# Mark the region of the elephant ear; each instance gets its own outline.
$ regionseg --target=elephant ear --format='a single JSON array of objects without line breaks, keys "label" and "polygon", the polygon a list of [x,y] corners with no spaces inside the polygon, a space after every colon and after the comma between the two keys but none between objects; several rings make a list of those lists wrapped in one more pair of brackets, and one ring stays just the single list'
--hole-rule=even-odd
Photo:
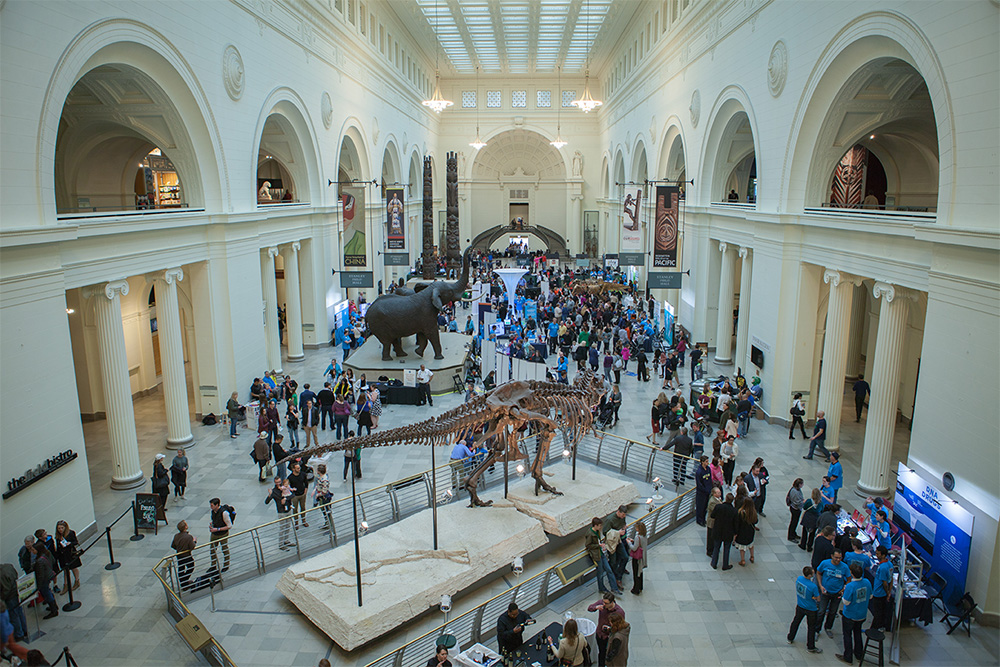
[{"label": "elephant ear", "polygon": [[415,283],[412,288],[414,293],[418,293],[427,288],[431,283]]},{"label": "elephant ear", "polygon": [[444,305],[441,300],[440,295],[440,285],[433,285],[432,290],[432,303],[436,310],[440,312],[444,309]]}]

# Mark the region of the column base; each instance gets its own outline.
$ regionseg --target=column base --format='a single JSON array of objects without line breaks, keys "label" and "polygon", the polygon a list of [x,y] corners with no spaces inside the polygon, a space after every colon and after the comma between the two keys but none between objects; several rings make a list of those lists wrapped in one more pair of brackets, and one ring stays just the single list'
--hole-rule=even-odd
[{"label": "column base", "polygon": [[868,488],[859,483],[855,489],[855,494],[860,497],[864,498],[871,497],[887,497],[889,493],[888,487],[882,488]]},{"label": "column base", "polygon": [[117,478],[113,477],[110,484],[111,488],[115,490],[128,490],[144,486],[145,482],[144,473],[140,471],[137,475],[127,478]]},{"label": "column base", "polygon": [[304,361],[304,353],[296,355],[288,354],[286,357],[286,361],[291,362],[297,362]]},{"label": "column base", "polygon": [[724,365],[733,365],[733,358],[727,358],[716,356],[713,361],[715,364]]},{"label": "column base", "polygon": [[175,439],[167,438],[165,445],[167,449],[174,450],[181,448],[190,448],[196,444],[192,434],[179,439]]}]

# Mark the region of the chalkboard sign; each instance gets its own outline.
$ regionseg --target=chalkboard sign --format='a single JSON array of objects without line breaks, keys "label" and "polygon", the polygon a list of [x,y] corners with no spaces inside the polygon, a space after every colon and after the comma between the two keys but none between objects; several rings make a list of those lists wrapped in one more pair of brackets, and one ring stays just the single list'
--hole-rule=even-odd
[{"label": "chalkboard sign", "polygon": [[585,575],[590,571],[594,570],[595,566],[587,553],[585,551],[576,557],[555,568],[556,572],[562,583],[567,584]]},{"label": "chalkboard sign", "polygon": [[158,530],[158,520],[166,521],[165,514],[160,503],[160,498],[157,494],[137,493],[135,499],[135,518],[136,524],[139,529],[149,529]]}]

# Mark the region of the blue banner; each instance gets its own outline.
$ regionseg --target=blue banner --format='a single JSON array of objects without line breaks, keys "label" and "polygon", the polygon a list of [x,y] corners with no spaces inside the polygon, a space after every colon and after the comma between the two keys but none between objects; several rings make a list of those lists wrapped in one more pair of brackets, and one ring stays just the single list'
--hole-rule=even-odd
[{"label": "blue banner", "polygon": [[537,322],[537,302],[533,300],[528,300],[524,302],[524,318],[534,318]]}]

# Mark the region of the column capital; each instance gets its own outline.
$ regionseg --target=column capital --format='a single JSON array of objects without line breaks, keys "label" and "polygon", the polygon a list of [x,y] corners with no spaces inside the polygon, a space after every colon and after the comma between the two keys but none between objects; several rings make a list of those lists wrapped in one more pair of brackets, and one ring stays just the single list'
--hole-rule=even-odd
[{"label": "column capital", "polygon": [[750,247],[740,246],[738,250],[738,254],[740,258],[746,258],[750,254],[751,250]]},{"label": "column capital", "polygon": [[278,255],[279,254],[279,250],[277,246],[271,246],[267,248],[267,253],[269,257],[273,257]]},{"label": "column capital", "polygon": [[833,269],[825,269],[823,278],[824,282],[829,284],[833,287],[837,287],[842,283],[849,283],[856,286],[861,284],[862,280],[860,277]]},{"label": "column capital", "polygon": [[885,303],[891,303],[898,297],[903,299],[916,300],[916,293],[909,289],[888,283],[876,281],[873,288],[873,295],[875,299],[884,298]]},{"label": "column capital", "polygon": [[183,269],[179,267],[167,269],[160,276],[165,283],[169,285],[175,282],[181,282],[184,277]]},{"label": "column capital", "polygon": [[299,241],[295,241],[290,244],[291,249],[295,252],[298,252],[301,248],[301,244]]},{"label": "column capital", "polygon": [[116,296],[126,296],[129,292],[129,285],[127,280],[118,280],[114,281],[110,281],[104,284],[89,286],[84,289],[83,292],[85,298],[90,298],[103,295],[109,300],[113,300]]},{"label": "column capital", "polygon": [[719,250],[724,254],[726,253],[729,247],[727,243],[720,240],[719,245]]}]

